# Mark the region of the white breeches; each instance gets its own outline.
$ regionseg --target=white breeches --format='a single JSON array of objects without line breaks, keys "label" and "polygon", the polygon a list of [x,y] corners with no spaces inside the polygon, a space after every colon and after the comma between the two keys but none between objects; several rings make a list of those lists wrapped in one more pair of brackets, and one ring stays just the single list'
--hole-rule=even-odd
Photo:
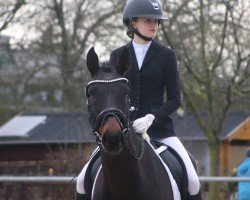
[{"label": "white breeches", "polygon": [[156,141],[163,143],[172,148],[179,154],[185,164],[187,170],[188,180],[188,190],[190,195],[194,195],[198,193],[200,189],[200,186],[199,179],[191,160],[185,148],[181,142],[178,138],[178,137],[173,136],[175,137],[171,137],[160,139],[159,139]]}]

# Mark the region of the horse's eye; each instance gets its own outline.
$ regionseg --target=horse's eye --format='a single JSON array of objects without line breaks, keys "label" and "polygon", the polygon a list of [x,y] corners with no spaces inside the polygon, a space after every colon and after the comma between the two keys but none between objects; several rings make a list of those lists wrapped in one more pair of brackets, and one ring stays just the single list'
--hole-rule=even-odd
[{"label": "horse's eye", "polygon": [[130,91],[130,89],[127,89],[126,93],[129,97]]},{"label": "horse's eye", "polygon": [[87,93],[87,97],[91,99],[95,96],[94,95],[93,90],[89,90]]},{"label": "horse's eye", "polygon": [[86,93],[87,98],[91,98],[93,96],[89,91],[87,92]]},{"label": "horse's eye", "polygon": [[89,98],[93,98],[93,97],[95,93],[95,91],[92,86],[91,88],[89,88],[88,94]]},{"label": "horse's eye", "polygon": [[92,94],[91,95],[90,93],[89,98],[94,99],[95,96]]}]

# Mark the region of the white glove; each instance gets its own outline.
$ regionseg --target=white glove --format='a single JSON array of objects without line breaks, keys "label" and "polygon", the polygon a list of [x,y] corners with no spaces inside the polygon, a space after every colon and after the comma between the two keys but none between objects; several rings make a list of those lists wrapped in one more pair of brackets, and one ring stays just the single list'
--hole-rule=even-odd
[{"label": "white glove", "polygon": [[146,116],[138,119],[133,122],[133,125],[132,125],[135,130],[135,132],[139,133],[143,133],[147,131],[150,126],[152,125],[153,121],[155,118],[155,116],[151,114],[147,114]]}]

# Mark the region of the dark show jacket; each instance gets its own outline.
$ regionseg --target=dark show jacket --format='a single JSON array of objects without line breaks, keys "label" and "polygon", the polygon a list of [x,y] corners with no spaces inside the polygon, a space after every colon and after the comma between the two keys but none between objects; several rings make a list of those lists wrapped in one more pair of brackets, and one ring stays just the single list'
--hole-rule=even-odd
[{"label": "dark show jacket", "polygon": [[[153,40],[146,54],[140,70],[139,69],[135,53],[132,42],[113,51],[110,56],[110,62],[112,65],[116,64],[123,48],[125,47],[129,49],[131,58],[131,65],[129,70],[125,73],[125,77],[130,81],[131,87],[131,92],[130,96],[131,100],[131,106],[136,109],[130,113],[130,119],[133,121],[150,113],[154,115],[155,119],[147,132],[151,138],[163,138],[170,137],[175,135],[172,119],[169,115],[173,113],[180,105],[180,81],[176,58],[174,51],[169,48],[162,45]],[[167,100],[164,104],[164,94],[165,88],[167,93]]]}]

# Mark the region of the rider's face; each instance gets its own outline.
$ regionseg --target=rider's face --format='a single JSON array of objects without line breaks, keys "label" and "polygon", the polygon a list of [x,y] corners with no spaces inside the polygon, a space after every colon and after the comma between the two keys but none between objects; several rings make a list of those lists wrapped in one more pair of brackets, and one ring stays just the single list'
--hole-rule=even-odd
[{"label": "rider's face", "polygon": [[158,19],[144,18],[138,18],[137,20],[133,20],[132,23],[132,24],[134,27],[135,28],[143,35],[147,37],[152,38],[156,37],[156,36],[158,29]]}]

